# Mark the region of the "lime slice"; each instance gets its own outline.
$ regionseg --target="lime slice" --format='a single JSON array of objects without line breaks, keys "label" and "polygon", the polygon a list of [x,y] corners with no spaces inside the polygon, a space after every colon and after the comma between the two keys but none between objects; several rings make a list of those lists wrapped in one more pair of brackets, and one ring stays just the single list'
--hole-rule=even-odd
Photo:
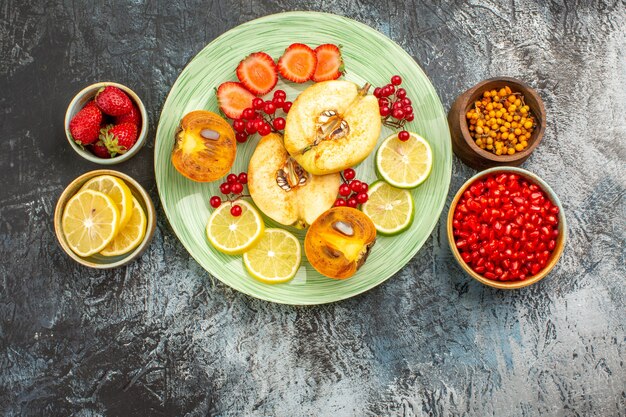
[{"label": "lime slice", "polygon": [[301,263],[301,247],[297,238],[292,234],[282,229],[266,229],[263,236],[257,245],[243,255],[243,261],[246,268],[252,277],[262,282],[270,284],[282,283],[291,280],[295,275]]},{"label": "lime slice", "polygon": [[137,199],[133,195],[132,199],[133,207],[130,219],[122,229],[121,228],[115,237],[100,253],[105,256],[116,256],[128,253],[136,248],[142,241],[145,235],[147,226],[147,218]]},{"label": "lime slice", "polygon": [[368,192],[369,198],[367,202],[363,204],[361,208],[364,213],[369,216],[378,232],[383,235],[396,235],[408,229],[413,221],[414,215],[414,203],[410,192],[404,189],[396,188],[383,181],[376,181],[370,188]]},{"label": "lime slice", "polygon": [[120,216],[119,211],[113,199],[104,193],[88,189],[79,192],[68,201],[65,207],[62,218],[62,229],[69,247],[78,255],[84,257],[90,256],[101,251],[114,239],[118,232]]},{"label": "lime slice", "polygon": [[390,136],[383,141],[378,150],[376,157],[376,167],[381,177],[394,187],[403,188],[413,188],[424,182],[428,177],[432,168],[433,155],[430,147],[426,140],[413,132],[410,132],[410,139],[404,142],[399,140],[396,134]]},{"label": "lime slice", "polygon": [[231,204],[227,203],[221,204],[211,215],[207,224],[206,234],[209,241],[218,251],[231,255],[244,253],[255,245],[261,239],[265,228],[264,223],[259,213],[251,204],[243,200],[233,203],[242,207],[242,212],[240,216],[233,216],[230,212]]}]

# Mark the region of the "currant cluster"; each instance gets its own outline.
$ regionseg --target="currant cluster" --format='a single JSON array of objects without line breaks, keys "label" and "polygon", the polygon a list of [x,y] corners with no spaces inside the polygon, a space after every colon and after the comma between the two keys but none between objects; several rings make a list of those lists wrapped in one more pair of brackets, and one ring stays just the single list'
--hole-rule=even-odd
[{"label": "currant cluster", "polygon": [[368,199],[368,193],[369,185],[355,178],[356,174],[353,168],[346,168],[341,175],[343,181],[338,190],[340,197],[335,201],[334,206],[346,206],[355,208],[360,204],[365,203]]},{"label": "currant cluster", "polygon": [[[242,214],[242,210],[239,205],[234,204],[239,198],[249,196],[243,194],[244,186],[248,181],[247,173],[242,172],[238,175],[231,173],[226,177],[226,181],[220,185],[220,192],[227,197],[223,200],[231,203],[230,214],[236,217]],[[223,203],[221,196],[212,196],[210,199],[210,205],[214,208],[218,208]]]},{"label": "currant cluster", "polygon": [[292,102],[286,100],[286,92],[280,89],[275,91],[272,100],[264,100],[258,97],[254,98],[252,102],[252,107],[246,108],[242,113],[241,118],[233,120],[233,128],[236,133],[236,140],[240,143],[246,142],[249,136],[259,133],[261,136],[265,136],[273,132],[284,130],[286,122],[284,117],[276,117],[276,113],[279,109],[286,115],[292,106]]},{"label": "currant cluster", "polygon": [[403,88],[399,87],[402,83],[402,79],[399,75],[395,75],[390,78],[390,83],[382,87],[376,87],[373,93],[378,100],[381,118],[383,116],[383,124],[393,128],[402,128],[406,122],[410,122],[414,120],[414,114],[411,100],[407,96],[407,91]]}]

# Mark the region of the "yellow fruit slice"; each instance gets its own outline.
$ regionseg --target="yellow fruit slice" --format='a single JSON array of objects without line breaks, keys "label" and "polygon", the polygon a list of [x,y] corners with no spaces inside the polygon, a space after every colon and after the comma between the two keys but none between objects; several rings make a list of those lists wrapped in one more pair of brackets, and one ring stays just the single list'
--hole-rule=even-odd
[{"label": "yellow fruit slice", "polygon": [[291,280],[295,275],[301,263],[301,247],[297,238],[292,234],[282,229],[266,229],[264,234],[259,243],[243,255],[243,261],[246,268],[252,277],[262,282],[270,284],[282,283]]},{"label": "yellow fruit slice", "polygon": [[69,247],[79,256],[86,257],[101,251],[112,241],[118,232],[120,215],[116,205],[112,198],[103,193],[88,189],[79,192],[70,199],[65,207],[62,218],[62,229]]},{"label": "yellow fruit slice", "polygon": [[428,143],[425,139],[413,132],[410,132],[410,139],[404,142],[399,140],[396,133],[385,139],[379,148],[376,157],[376,166],[379,173],[388,183],[397,188],[413,188],[424,182],[428,177],[431,171],[433,160],[432,151]]},{"label": "yellow fruit slice", "polygon": [[242,200],[236,202],[242,209],[242,215],[235,217],[230,213],[231,203],[224,203],[217,208],[211,215],[206,227],[206,234],[209,241],[215,248],[221,252],[228,254],[240,254],[245,252],[254,246],[261,238],[265,229],[264,223],[258,211],[247,201]]},{"label": "yellow fruit slice", "polygon": [[385,235],[396,235],[408,229],[412,223],[414,216],[414,203],[410,192],[404,189],[395,188],[383,181],[378,181],[370,186],[368,193],[369,197],[368,201],[363,204],[361,208],[364,213],[369,216],[379,233]]},{"label": "yellow fruit slice", "polygon": [[81,191],[88,189],[101,192],[111,197],[117,206],[118,210],[120,213],[120,230],[124,228],[124,227],[131,218],[133,209],[132,194],[130,190],[123,180],[117,177],[110,175],[102,175],[93,178],[86,182],[81,189]]},{"label": "yellow fruit slice", "polygon": [[142,241],[145,235],[147,226],[147,218],[144,212],[136,198],[132,197],[133,208],[132,210],[130,219],[123,229],[120,229],[118,233],[115,237],[100,253],[105,256],[116,256],[128,253],[136,248]]}]

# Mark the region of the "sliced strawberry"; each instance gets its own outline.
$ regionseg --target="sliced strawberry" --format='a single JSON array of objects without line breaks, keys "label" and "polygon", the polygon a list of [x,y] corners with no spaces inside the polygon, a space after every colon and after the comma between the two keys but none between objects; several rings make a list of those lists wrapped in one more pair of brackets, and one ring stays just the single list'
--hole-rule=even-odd
[{"label": "sliced strawberry", "polygon": [[246,108],[252,107],[252,101],[255,97],[252,93],[245,88],[241,83],[235,82],[224,82],[218,87],[217,92],[218,105],[223,113],[228,117],[232,119],[239,119]]},{"label": "sliced strawberry", "polygon": [[317,61],[317,65],[312,79],[316,82],[332,80],[339,78],[343,71],[344,67],[340,49],[335,44],[325,44],[318,46],[315,50]]},{"label": "sliced strawberry", "polygon": [[241,82],[249,91],[258,96],[265,95],[273,89],[278,80],[277,67],[271,56],[263,52],[257,52],[250,55],[241,61],[236,71],[237,77]]},{"label": "sliced strawberry", "polygon": [[303,83],[311,79],[316,69],[317,60],[315,52],[309,46],[299,43],[294,43],[287,48],[278,62],[278,68],[282,77],[288,80],[298,83]]}]

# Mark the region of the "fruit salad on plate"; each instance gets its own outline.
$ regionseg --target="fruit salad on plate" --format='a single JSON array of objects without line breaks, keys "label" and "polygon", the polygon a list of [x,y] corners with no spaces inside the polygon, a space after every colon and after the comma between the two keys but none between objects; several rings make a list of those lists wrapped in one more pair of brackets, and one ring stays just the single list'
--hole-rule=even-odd
[{"label": "fruit salad on plate", "polygon": [[[387,236],[397,235],[408,229],[414,219],[414,203],[409,189],[419,186],[427,179],[432,167],[432,151],[427,141],[415,133],[404,130],[404,125],[416,117],[400,75],[390,75],[390,82],[383,86],[359,85],[341,78],[345,70],[340,47],[333,44],[324,44],[314,47],[301,43],[292,43],[277,59],[260,50],[242,58],[235,71],[237,80],[224,80],[216,90],[216,98],[222,115],[200,109],[184,115],[176,132],[171,162],[180,174],[192,181],[208,182],[221,180],[220,195],[212,195],[209,201],[213,210],[206,225],[206,234],[209,244],[218,251],[231,255],[242,255],[245,268],[253,278],[268,284],[284,283],[292,279],[300,267],[303,252],[313,268],[331,279],[343,280],[352,277],[374,251],[377,233]],[[374,152],[378,179],[372,185],[358,179],[354,168]],[[256,146],[247,163],[247,172],[230,172],[238,154],[236,144],[256,140]],[[289,97],[283,89],[277,88],[281,79],[283,83],[309,84],[296,97]],[[286,228],[306,229],[303,250],[301,241]],[[279,224],[284,228],[266,228],[261,213]],[[383,125],[397,131],[379,143]]]}]

